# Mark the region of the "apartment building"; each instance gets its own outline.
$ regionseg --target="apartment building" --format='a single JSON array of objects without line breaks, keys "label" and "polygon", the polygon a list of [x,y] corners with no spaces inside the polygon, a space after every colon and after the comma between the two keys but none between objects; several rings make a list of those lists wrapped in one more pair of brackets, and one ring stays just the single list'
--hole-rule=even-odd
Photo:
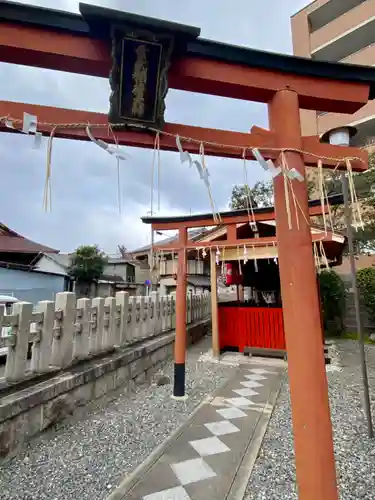
[{"label": "apartment building", "polygon": [[[375,0],[316,0],[295,14],[291,19],[292,34],[294,55],[321,60],[375,66]],[[304,110],[301,111],[301,123],[303,134],[308,135],[321,134],[335,127],[349,124],[357,127],[358,133],[355,139],[356,146],[364,146],[375,142],[375,101],[371,101],[354,115],[316,112]]]}]

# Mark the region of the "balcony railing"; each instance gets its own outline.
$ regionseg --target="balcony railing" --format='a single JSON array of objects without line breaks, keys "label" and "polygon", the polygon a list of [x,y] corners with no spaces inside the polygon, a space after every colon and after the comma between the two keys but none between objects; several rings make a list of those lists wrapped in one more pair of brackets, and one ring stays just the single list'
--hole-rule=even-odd
[{"label": "balcony railing", "polygon": [[[177,259],[172,260],[165,260],[160,263],[160,275],[163,276],[173,275],[177,273],[178,263]],[[204,262],[200,260],[188,260],[187,265],[187,273],[191,275],[204,275]]]}]

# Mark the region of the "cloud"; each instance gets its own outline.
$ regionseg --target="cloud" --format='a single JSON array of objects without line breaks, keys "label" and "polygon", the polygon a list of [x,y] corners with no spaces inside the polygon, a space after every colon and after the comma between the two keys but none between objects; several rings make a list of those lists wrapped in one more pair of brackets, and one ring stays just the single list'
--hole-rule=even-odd
[{"label": "cloud", "polygon": [[[2,133],[0,137],[0,150],[2,185],[0,201],[1,221],[27,237],[63,251],[71,251],[81,243],[97,243],[108,253],[115,253],[119,243],[131,249],[150,242],[150,229],[139,221],[150,209],[152,151],[129,148],[130,160],[121,163],[121,185],[122,215],[119,214],[118,201],[117,169],[115,160],[93,144],[61,140],[54,140],[52,168],[52,213],[44,213],[42,206],[45,177],[46,141],[40,151],[33,150],[30,137]],[[192,0],[183,3],[172,0],[128,0],[125,8],[132,12],[166,19],[202,27],[202,37],[273,51],[291,52],[290,15],[308,3],[300,0],[278,1],[250,2],[246,0],[234,0],[227,2]],[[0,63],[0,93],[2,99],[71,108],[107,112],[108,108],[109,85],[107,80]],[[171,90],[168,95],[166,117],[168,121],[229,130],[248,131],[252,125],[267,126],[266,106],[259,104]],[[208,211],[210,207],[206,191],[196,172],[181,164],[176,153],[161,152],[161,203],[163,212],[171,214]],[[243,166],[242,161],[209,157],[207,161],[210,170],[215,199],[220,208],[226,208],[233,184],[243,182]],[[78,12],[78,0],[54,0],[54,8]],[[249,163],[249,177],[252,183],[265,178],[265,174],[257,164]],[[124,0],[102,2],[96,0],[95,4],[124,9]],[[50,8],[50,0],[41,0],[29,3]],[[270,16],[277,9],[278,15]]]}]

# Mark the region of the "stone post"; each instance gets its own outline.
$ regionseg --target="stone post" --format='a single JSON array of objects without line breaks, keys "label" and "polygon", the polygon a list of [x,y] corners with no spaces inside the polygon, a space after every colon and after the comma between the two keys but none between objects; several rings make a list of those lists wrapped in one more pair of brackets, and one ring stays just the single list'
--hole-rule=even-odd
[{"label": "stone post", "polygon": [[54,332],[52,346],[52,364],[57,367],[64,368],[71,364],[73,359],[73,349],[75,322],[75,317],[76,297],[74,293],[70,292],[64,292],[56,294],[55,309],[55,319]]},{"label": "stone post", "polygon": [[116,304],[121,308],[119,313],[120,315],[120,322],[118,332],[118,337],[117,341],[119,346],[123,346],[127,343],[128,328],[129,306],[129,292],[116,292]]},{"label": "stone post", "polygon": [[128,332],[129,332],[128,338],[127,340],[129,344],[131,344],[137,341],[137,336],[139,316],[138,297],[129,297],[129,309],[130,323],[128,324],[129,328]]},{"label": "stone post", "polygon": [[160,304],[161,324],[161,331],[163,332],[167,330],[167,297],[165,296],[161,296],[160,299]]},{"label": "stone post", "polygon": [[100,352],[103,348],[103,332],[104,310],[104,298],[98,297],[92,300],[91,317],[91,346],[90,348],[92,353],[96,353]]},{"label": "stone post", "polygon": [[158,334],[162,333],[162,327],[161,306],[161,300],[160,296],[158,292],[153,292],[151,296],[152,296],[153,310],[154,317],[153,318],[153,334]]},{"label": "stone post", "polygon": [[87,358],[90,352],[90,320],[91,300],[87,298],[82,298],[77,300],[76,322],[75,327],[75,334],[74,351],[73,355],[75,359],[83,359]]},{"label": "stone post", "polygon": [[[176,292],[172,292],[170,295],[170,303],[171,319],[170,317],[171,325],[171,329],[175,329],[176,327]],[[185,320],[185,326],[186,324],[186,313],[184,314]],[[186,301],[186,297],[185,295],[185,299]]]},{"label": "stone post", "polygon": [[148,338],[149,332],[149,301],[148,297],[142,297],[141,306],[141,339],[145,339]]},{"label": "stone post", "polygon": [[42,321],[37,322],[37,334],[40,336],[38,340],[34,341],[32,349],[32,357],[31,370],[36,373],[42,373],[48,370],[51,360],[52,353],[53,331],[55,310],[53,301],[40,301],[36,307],[36,312],[42,315]]},{"label": "stone post", "polygon": [[33,304],[25,302],[20,302],[13,305],[12,314],[18,316],[18,320],[15,325],[12,326],[12,332],[15,336],[15,344],[8,347],[8,351],[5,372],[5,380],[12,382],[22,380],[25,375],[27,359],[28,347],[30,332],[30,324],[32,320]]},{"label": "stone post", "polygon": [[116,307],[116,297],[107,297],[105,300],[105,317],[104,334],[103,345],[105,349],[109,349],[114,347],[116,343],[117,333],[117,323],[116,318],[117,314]]},{"label": "stone post", "polygon": [[142,339],[143,335],[144,312],[145,308],[145,298],[144,296],[140,296],[139,298],[138,296],[137,307],[137,321],[136,336],[136,340],[138,341]]}]

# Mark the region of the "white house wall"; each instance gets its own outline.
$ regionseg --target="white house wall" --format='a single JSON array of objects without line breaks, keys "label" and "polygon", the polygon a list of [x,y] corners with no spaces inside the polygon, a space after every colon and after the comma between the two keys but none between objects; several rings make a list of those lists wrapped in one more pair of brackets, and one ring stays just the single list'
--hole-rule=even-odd
[{"label": "white house wall", "polygon": [[12,269],[0,268],[0,295],[12,295],[22,301],[32,302],[35,305],[38,301],[47,300],[54,300],[56,293],[64,292],[64,276],[49,275],[37,272],[16,270]]},{"label": "white house wall", "polygon": [[39,270],[48,273],[52,273],[57,274],[66,275],[66,272],[64,268],[53,260],[45,256],[43,256],[39,261],[35,267]]}]

